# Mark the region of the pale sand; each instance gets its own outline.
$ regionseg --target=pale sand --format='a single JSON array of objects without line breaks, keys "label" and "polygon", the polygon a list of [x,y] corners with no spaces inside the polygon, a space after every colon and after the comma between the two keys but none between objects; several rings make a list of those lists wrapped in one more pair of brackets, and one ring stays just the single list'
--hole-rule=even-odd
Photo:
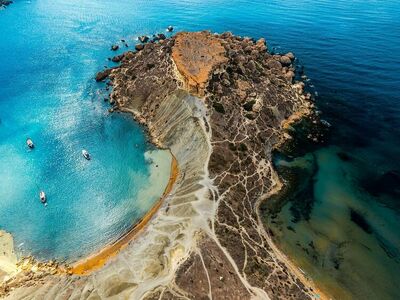
[{"label": "pale sand", "polygon": [[12,235],[0,229],[0,282],[8,278],[8,276],[11,276],[17,272],[17,268],[16,264],[17,262],[17,258],[14,252],[14,244],[13,240]]}]

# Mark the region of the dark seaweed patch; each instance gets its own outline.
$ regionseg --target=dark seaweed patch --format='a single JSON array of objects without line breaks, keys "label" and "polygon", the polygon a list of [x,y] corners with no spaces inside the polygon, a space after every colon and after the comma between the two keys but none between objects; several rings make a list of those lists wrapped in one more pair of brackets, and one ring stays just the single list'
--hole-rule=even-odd
[{"label": "dark seaweed patch", "polygon": [[350,208],[350,217],[351,221],[361,228],[364,231],[369,234],[373,233],[372,232],[372,228],[371,227],[366,220],[361,214],[354,210],[355,209]]},{"label": "dark seaweed patch", "polygon": [[308,153],[314,152],[325,145],[328,139],[330,131],[328,126],[320,120],[318,116],[313,115],[309,117],[304,118],[292,126],[292,130],[289,132],[292,138],[287,140],[279,149],[280,152],[286,156],[291,157],[298,157],[303,156]]},{"label": "dark seaweed patch", "polygon": [[[290,205],[289,210],[292,216],[290,227],[294,229],[294,224],[302,220],[310,220],[312,210],[315,202],[314,193],[314,186],[315,182],[314,177],[318,170],[318,169],[314,155],[311,165],[305,168],[299,167],[290,167],[279,165],[274,165],[278,170],[279,175],[283,178],[285,184],[282,190],[278,194],[274,195],[267,201],[263,202],[260,208],[263,215],[267,217],[271,222],[271,216],[276,216],[287,203]],[[282,152],[278,155],[283,158]]]},{"label": "dark seaweed patch", "polygon": [[338,152],[337,155],[342,161],[347,162],[351,160],[352,158],[345,152]]},{"label": "dark seaweed patch", "polygon": [[393,170],[385,173],[381,176],[377,178],[368,180],[367,178],[362,184],[362,185],[367,192],[376,197],[380,196],[381,194],[385,194],[394,197],[400,197],[400,174],[397,170]]},{"label": "dark seaweed patch", "polygon": [[295,233],[296,232],[294,228],[291,226],[287,226],[286,228],[291,231]]},{"label": "dark seaweed patch", "polygon": [[303,189],[299,191],[291,203],[290,209],[289,209],[293,217],[291,221],[294,223],[296,223],[304,219],[304,220],[309,221],[313,206],[315,201],[314,194],[314,184],[311,180],[310,183],[306,185]]}]

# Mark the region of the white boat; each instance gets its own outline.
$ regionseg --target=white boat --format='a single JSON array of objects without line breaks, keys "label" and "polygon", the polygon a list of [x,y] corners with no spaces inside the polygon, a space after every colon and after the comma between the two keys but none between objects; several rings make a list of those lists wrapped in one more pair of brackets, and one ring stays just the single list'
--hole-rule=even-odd
[{"label": "white boat", "polygon": [[85,159],[90,160],[90,158],[91,160],[90,155],[87,150],[82,150],[82,154]]},{"label": "white boat", "polygon": [[29,148],[33,149],[34,147],[33,141],[29,138],[26,140],[26,144],[27,144]]},{"label": "white boat", "polygon": [[46,195],[44,191],[40,191],[39,196],[41,202],[46,205],[47,200],[46,199]]}]

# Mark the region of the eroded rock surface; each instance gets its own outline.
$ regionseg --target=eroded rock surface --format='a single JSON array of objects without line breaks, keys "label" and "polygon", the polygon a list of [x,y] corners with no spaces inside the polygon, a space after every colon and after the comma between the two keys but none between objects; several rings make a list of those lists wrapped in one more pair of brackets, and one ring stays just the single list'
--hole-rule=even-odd
[{"label": "eroded rock surface", "polygon": [[9,292],[9,298],[56,296],[60,299],[87,299],[121,298],[142,299],[311,299],[312,293],[287,264],[284,257],[272,243],[261,222],[258,210],[260,202],[279,189],[280,183],[271,165],[271,151],[288,136],[283,132],[290,122],[311,114],[313,105],[303,93],[303,85],[292,82],[294,70],[291,64],[294,55],[271,55],[266,50],[265,40],[256,41],[230,34],[212,35],[207,32],[181,33],[174,37],[147,44],[138,52],[128,52],[121,57],[121,66],[98,75],[101,81],[108,75],[113,87],[111,98],[115,110],[131,112],[138,121],[147,126],[152,141],[161,147],[169,148],[178,161],[180,173],[173,190],[163,206],[141,235],[100,270],[85,276],[69,276],[49,275],[45,282],[31,282],[32,287],[20,286]]},{"label": "eroded rock surface", "polygon": [[185,89],[192,93],[203,96],[205,87],[208,82],[210,72],[217,66],[222,63],[227,61],[225,54],[225,50],[221,43],[221,41],[208,32],[196,32],[192,33],[182,32],[176,35],[174,39],[174,46],[172,50],[172,58],[179,72],[182,76],[182,79],[185,84]]}]

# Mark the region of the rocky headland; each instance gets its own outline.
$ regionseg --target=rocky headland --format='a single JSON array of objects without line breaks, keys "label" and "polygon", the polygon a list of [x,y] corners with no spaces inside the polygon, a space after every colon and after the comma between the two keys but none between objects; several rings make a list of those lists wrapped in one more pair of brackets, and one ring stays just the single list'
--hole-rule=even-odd
[{"label": "rocky headland", "polygon": [[2,296],[11,299],[33,298],[40,299],[242,299],[310,299],[315,297],[315,289],[274,245],[261,220],[258,206],[281,188],[282,184],[272,165],[272,151],[289,139],[291,125],[300,120],[315,117],[311,95],[304,92],[304,83],[294,81],[293,54],[275,55],[268,52],[265,40],[238,37],[230,33],[214,34],[204,32],[179,33],[173,37],[141,44],[135,52],[129,51],[115,58],[121,65],[98,73],[95,80],[108,82],[113,88],[110,97],[111,111],[131,112],[135,119],[147,127],[151,140],[160,147],[169,149],[176,159],[179,170],[175,183],[159,209],[140,234],[99,269],[74,272],[83,262],[78,263],[63,273],[45,274],[38,280],[32,279],[20,280],[8,279],[1,287]]}]

